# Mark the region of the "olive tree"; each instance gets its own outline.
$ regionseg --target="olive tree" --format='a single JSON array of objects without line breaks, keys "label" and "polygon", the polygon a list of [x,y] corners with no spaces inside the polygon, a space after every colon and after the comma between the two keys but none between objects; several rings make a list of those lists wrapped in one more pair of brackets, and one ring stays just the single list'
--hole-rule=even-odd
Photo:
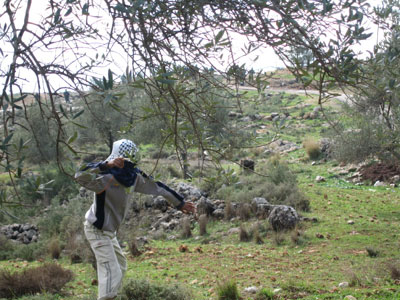
[{"label": "olive tree", "polygon": [[381,6],[375,8],[375,22],[385,29],[384,38],[375,48],[373,53],[359,66],[362,76],[352,90],[352,94],[349,98],[350,102],[344,111],[348,113],[347,117],[337,126],[335,154],[338,159],[344,161],[359,162],[371,157],[377,157],[384,160],[396,161],[400,160],[400,102],[399,98],[400,94],[399,70],[400,64],[400,1],[383,1]]},{"label": "olive tree", "polygon": [[[75,144],[78,138],[77,130],[71,133],[65,128],[70,125],[79,128],[78,117],[90,113],[91,103],[89,94],[94,93],[103,99],[104,105],[116,108],[120,96],[113,91],[123,77],[126,84],[141,89],[147,94],[156,114],[168,121],[164,136],[179,152],[187,146],[187,139],[202,152],[208,149],[219,158],[223,153],[222,144],[216,143],[200,130],[199,117],[206,125],[213,116],[208,113],[219,103],[198,98],[198,89],[189,87],[200,82],[235,95],[239,109],[241,100],[238,86],[241,80],[236,80],[236,87],[228,86],[225,79],[234,66],[241,65],[240,59],[263,47],[271,47],[286,62],[291,48],[298,47],[311,51],[313,56],[312,73],[300,66],[294,70],[306,79],[305,84],[315,81],[320,90],[320,104],[331,84],[354,85],[360,77],[359,60],[352,47],[355,43],[370,37],[362,22],[370,13],[370,8],[366,0],[281,0],[231,0],[93,0],[89,1],[73,0],[4,0],[0,12],[0,54],[2,62],[1,73],[0,107],[2,108],[0,158],[1,166],[11,174],[20,176],[22,158],[18,155],[26,141],[16,142],[10,129],[19,126],[17,111],[25,111],[29,101],[36,101],[43,118],[50,119],[55,126],[54,145],[57,162],[61,170],[68,172],[60,155],[69,151],[76,157],[78,153]],[[85,104],[77,109],[68,109],[66,90],[84,99]],[[113,65],[118,59],[127,67],[124,77],[116,71]],[[35,81],[35,92],[28,91],[23,87],[27,81]],[[265,86],[262,82],[263,74],[258,74],[253,82],[259,87]],[[185,75],[170,66],[178,66],[186,69],[190,76]],[[42,14],[33,13],[35,6],[44,5]],[[25,130],[35,136],[35,129],[28,124]],[[168,101],[169,111],[159,110]],[[215,76],[209,77],[204,69],[211,70]],[[241,45],[242,51],[235,51],[238,41]],[[41,109],[45,100],[49,109]]]}]

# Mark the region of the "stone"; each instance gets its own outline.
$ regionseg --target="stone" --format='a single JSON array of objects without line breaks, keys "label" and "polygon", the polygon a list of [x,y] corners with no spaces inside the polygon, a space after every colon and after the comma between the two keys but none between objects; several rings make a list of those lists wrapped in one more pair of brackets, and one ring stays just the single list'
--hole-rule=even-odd
[{"label": "stone", "polygon": [[170,235],[167,237],[167,241],[168,240],[172,241],[177,239],[178,238],[174,235]]},{"label": "stone", "polygon": [[205,214],[208,216],[211,216],[215,209],[216,209],[214,205],[208,198],[202,197],[201,197],[196,206],[198,214],[200,215]]},{"label": "stone", "polygon": [[31,241],[33,237],[34,236],[36,235],[36,231],[32,229],[31,228],[28,232],[27,230],[27,236]]},{"label": "stone", "polygon": [[275,112],[272,112],[270,115],[271,119],[276,118],[274,117],[279,117],[279,113]]},{"label": "stone", "polygon": [[24,244],[29,244],[30,243],[30,239],[26,236],[23,236],[22,241]]},{"label": "stone", "polygon": [[246,293],[255,294],[258,292],[258,288],[254,286],[251,286],[244,289],[245,294]]},{"label": "stone", "polygon": [[386,186],[388,185],[384,182],[382,182],[378,180],[378,181],[375,182],[374,187],[379,187]]},{"label": "stone", "polygon": [[240,230],[240,228],[238,227],[233,227],[235,228],[230,228],[227,233],[229,234],[227,235],[239,234]]},{"label": "stone", "polygon": [[21,225],[19,224],[13,224],[10,226],[13,231],[19,231],[19,229]]},{"label": "stone", "polygon": [[400,181],[400,175],[396,175],[392,177],[391,180],[392,183],[399,183]]},{"label": "stone", "polygon": [[314,107],[313,112],[316,113],[320,112],[322,110],[320,106],[316,106],[318,107]]},{"label": "stone", "polygon": [[238,116],[238,113],[233,111],[231,111],[228,113],[228,117],[235,118]]},{"label": "stone", "polygon": [[254,171],[255,167],[255,163],[254,160],[248,159],[244,159],[240,161],[240,165],[242,169],[246,170],[250,170]]},{"label": "stone", "polygon": [[22,230],[21,232],[28,231],[30,230],[32,226],[28,224],[25,224],[21,226]]},{"label": "stone", "polygon": [[326,181],[324,177],[320,176],[316,176],[315,180],[317,183],[324,182]]},{"label": "stone", "polygon": [[275,295],[280,293],[282,290],[281,288],[277,288],[273,290],[273,294]]},{"label": "stone", "polygon": [[259,217],[263,217],[267,218],[273,208],[273,204],[272,206],[265,198],[260,197],[256,197],[252,200],[251,204],[253,212]]},{"label": "stone", "polygon": [[345,288],[349,287],[349,283],[347,282],[343,282],[339,283],[338,287],[339,285],[339,288]]},{"label": "stone", "polygon": [[17,239],[19,234],[19,232],[18,231],[14,231],[11,236],[11,239]]},{"label": "stone", "polygon": [[176,187],[177,192],[183,195],[185,198],[191,196],[189,197],[193,197],[195,199],[200,199],[202,195],[202,192],[197,188],[186,183],[182,182],[180,182]]},{"label": "stone", "polygon": [[79,196],[83,198],[88,197],[89,195],[89,194],[88,190],[83,187],[82,186],[79,190]]},{"label": "stone", "polygon": [[293,207],[284,205],[276,205],[274,207],[269,215],[268,220],[272,227],[275,231],[280,231],[292,229],[295,227],[300,220],[296,210]]},{"label": "stone", "polygon": [[168,203],[166,199],[164,197],[160,196],[153,198],[153,203],[152,208],[154,209],[158,209],[162,211],[163,212],[167,211],[168,207]]},{"label": "stone", "polygon": [[214,210],[212,214],[212,216],[218,219],[220,219],[224,218],[224,209],[217,208],[219,209]]},{"label": "stone", "polygon": [[355,298],[355,297],[351,295],[347,295],[344,299],[345,300],[357,300],[357,298]]}]

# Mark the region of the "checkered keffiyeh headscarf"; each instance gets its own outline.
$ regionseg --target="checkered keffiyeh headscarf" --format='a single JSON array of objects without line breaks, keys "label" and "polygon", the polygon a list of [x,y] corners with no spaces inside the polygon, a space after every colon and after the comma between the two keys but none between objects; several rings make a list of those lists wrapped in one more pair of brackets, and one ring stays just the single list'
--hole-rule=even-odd
[{"label": "checkered keffiyeh headscarf", "polygon": [[121,139],[113,143],[113,147],[112,151],[110,155],[106,160],[106,161],[110,161],[116,158],[122,157],[124,158],[128,158],[134,156],[137,152],[138,150],[136,145],[130,140],[125,139]]}]

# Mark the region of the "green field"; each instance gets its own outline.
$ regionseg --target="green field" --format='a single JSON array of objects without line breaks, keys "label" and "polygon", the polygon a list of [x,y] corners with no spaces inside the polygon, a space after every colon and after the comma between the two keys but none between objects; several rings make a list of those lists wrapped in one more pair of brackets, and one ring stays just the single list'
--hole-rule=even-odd
[{"label": "green field", "polygon": [[[333,161],[318,161],[314,166],[302,147],[295,151],[281,155],[281,160],[287,161],[291,170],[296,174],[300,189],[310,201],[311,211],[300,213],[306,217],[317,219],[313,222],[302,222],[295,231],[278,234],[269,229],[266,220],[256,220],[210,221],[207,227],[207,236],[200,236],[197,223],[190,239],[163,240],[153,240],[142,249],[143,254],[133,258],[125,247],[130,265],[125,279],[143,279],[162,284],[180,284],[191,290],[196,300],[217,299],[216,291],[219,285],[229,280],[236,282],[243,299],[255,299],[255,295],[246,294],[242,290],[251,286],[275,291],[275,299],[344,299],[348,294],[358,299],[400,299],[400,258],[399,254],[400,196],[399,188],[358,186],[337,175],[331,170],[339,165]],[[302,141],[307,137],[319,138],[326,127],[324,119],[302,120],[299,116],[314,109],[317,105],[315,97],[293,96],[286,94],[275,94],[269,102],[254,102],[249,92],[249,99],[244,106],[245,112],[268,115],[274,112],[289,112],[292,117],[278,130],[273,121],[254,121],[259,125],[264,125],[266,130],[258,133],[260,145],[269,141],[275,132],[280,139],[291,141],[301,146]],[[68,300],[79,299],[96,299],[96,286],[91,284],[96,276],[93,267],[87,263],[71,264],[68,258],[62,256],[58,262],[75,274],[74,280],[66,285],[60,294],[46,296],[50,299]],[[263,244],[257,244],[253,241],[240,242],[238,233],[228,234],[229,229],[241,226],[250,229],[258,223]],[[42,262],[29,262],[20,259],[0,262],[1,270],[19,271]],[[253,149],[245,151],[236,158],[251,157],[260,162],[266,161],[269,157],[261,151]],[[324,176],[327,181],[319,183],[314,182],[317,175]],[[45,296],[29,296],[17,299],[40,299]],[[235,164],[225,161],[224,166],[237,168]],[[182,245],[188,246],[186,252],[179,251]],[[330,112],[337,108],[336,104],[327,108]],[[347,282],[349,287],[338,287],[342,282]],[[256,172],[264,172],[256,168]],[[46,261],[51,261],[47,256]]]}]

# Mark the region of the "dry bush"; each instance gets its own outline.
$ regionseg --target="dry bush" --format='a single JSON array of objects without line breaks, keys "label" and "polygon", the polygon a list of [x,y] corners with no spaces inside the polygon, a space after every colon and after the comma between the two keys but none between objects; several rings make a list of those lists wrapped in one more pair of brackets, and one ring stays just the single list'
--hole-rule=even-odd
[{"label": "dry bush", "polygon": [[303,141],[303,147],[304,147],[307,154],[310,159],[314,160],[319,158],[321,154],[320,143],[315,140],[316,139],[310,138],[308,138]]},{"label": "dry bush", "polygon": [[84,238],[82,234],[78,233],[74,233],[69,235],[67,239],[66,245],[64,249],[70,259],[71,264],[86,262],[91,264],[95,263],[95,259],[93,251],[91,249],[90,245],[86,239]]},{"label": "dry bush", "polygon": [[361,278],[354,271],[350,270],[349,273],[349,285],[350,287],[361,286],[362,284]]},{"label": "dry bush", "polygon": [[198,221],[199,225],[199,232],[200,236],[203,236],[207,234],[207,228],[208,218],[206,214],[201,214]]},{"label": "dry bush", "polygon": [[228,201],[225,206],[224,211],[224,216],[225,220],[230,220],[236,216],[235,208],[234,207],[232,203]]},{"label": "dry bush", "polygon": [[194,299],[192,294],[189,290],[182,286],[178,285],[167,285],[148,281],[144,279],[135,279],[131,278],[128,282],[124,284],[123,289],[123,299],[148,300],[189,300]]},{"label": "dry bush", "polygon": [[394,280],[400,280],[400,266],[397,264],[393,262],[389,262],[387,265],[387,267],[390,273],[391,278]]},{"label": "dry bush", "polygon": [[55,259],[59,259],[61,254],[61,248],[59,240],[57,237],[54,237],[49,241],[48,246],[48,251],[51,257],[51,258]]},{"label": "dry bush", "polygon": [[251,217],[251,207],[249,203],[241,203],[238,209],[238,215],[241,220],[246,221],[250,219]]},{"label": "dry bush", "polygon": [[366,251],[369,257],[374,258],[378,256],[379,255],[379,251],[376,249],[372,247],[366,247]]},{"label": "dry bush", "polygon": [[73,279],[73,273],[69,270],[65,270],[59,264],[50,263],[34,268],[27,269],[21,272],[16,273],[12,273],[6,270],[0,271],[0,298],[7,298],[9,299],[29,294],[33,294],[46,292],[53,293],[59,292],[64,285]]},{"label": "dry bush", "polygon": [[13,256],[12,255],[14,248],[11,241],[7,239],[7,237],[1,233],[0,234],[0,260],[6,260]]},{"label": "dry bush", "polygon": [[273,235],[273,243],[277,246],[281,246],[286,240],[286,238],[283,232],[275,232],[274,230]]},{"label": "dry bush", "polygon": [[137,241],[135,236],[133,236],[130,240],[128,244],[129,246],[129,250],[131,254],[133,257],[137,257],[141,255],[142,253],[139,249]]},{"label": "dry bush", "polygon": [[240,226],[239,237],[241,242],[246,242],[250,241],[251,237],[251,236],[246,229],[242,223]]},{"label": "dry bush", "polygon": [[253,239],[256,244],[263,244],[264,242],[261,236],[260,231],[260,227],[258,223],[256,223],[252,228],[252,233]]},{"label": "dry bush", "polygon": [[306,237],[303,231],[297,227],[290,232],[290,237],[291,241],[295,246],[304,245],[306,242]]},{"label": "dry bush", "polygon": [[188,238],[192,237],[191,224],[190,219],[187,217],[186,217],[182,219],[181,224],[181,237],[185,239]]}]

